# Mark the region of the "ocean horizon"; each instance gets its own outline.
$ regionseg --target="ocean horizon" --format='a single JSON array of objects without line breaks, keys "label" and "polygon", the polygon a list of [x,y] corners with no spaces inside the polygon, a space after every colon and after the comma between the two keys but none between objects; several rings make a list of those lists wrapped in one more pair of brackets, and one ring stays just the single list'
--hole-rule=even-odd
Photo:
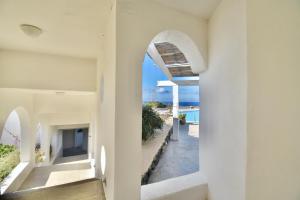
[{"label": "ocean horizon", "polygon": [[[200,102],[179,102],[179,106],[199,106],[200,104]],[[173,104],[173,102],[166,102],[158,101],[166,105],[168,105],[168,106]],[[145,104],[150,102],[152,101],[144,101],[143,103]]]}]

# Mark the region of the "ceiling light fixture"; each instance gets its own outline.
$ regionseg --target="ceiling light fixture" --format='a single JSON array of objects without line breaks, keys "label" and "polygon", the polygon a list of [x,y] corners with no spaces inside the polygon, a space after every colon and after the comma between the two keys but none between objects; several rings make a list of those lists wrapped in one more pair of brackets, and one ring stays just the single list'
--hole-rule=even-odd
[{"label": "ceiling light fixture", "polygon": [[42,33],[44,31],[40,28],[36,26],[28,24],[21,24],[20,27],[23,32],[27,35],[33,38],[39,37]]}]

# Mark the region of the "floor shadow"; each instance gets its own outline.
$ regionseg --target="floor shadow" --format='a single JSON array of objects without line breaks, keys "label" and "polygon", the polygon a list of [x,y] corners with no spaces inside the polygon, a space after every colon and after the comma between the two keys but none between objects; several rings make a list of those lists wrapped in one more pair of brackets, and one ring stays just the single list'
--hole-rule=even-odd
[{"label": "floor shadow", "polygon": [[63,149],[63,157],[74,156],[78,155],[87,154],[87,151],[83,149],[80,147],[74,147],[70,148],[67,148]]},{"label": "floor shadow", "polygon": [[24,182],[21,186],[19,190],[24,190],[33,188],[49,186],[58,185],[70,182],[73,182],[77,180],[82,180],[86,178],[93,178],[91,177],[92,175],[94,170],[89,160],[85,160],[82,162],[76,162],[72,163],[71,160],[68,164],[68,162],[56,164],[48,166],[37,167],[33,169]]}]

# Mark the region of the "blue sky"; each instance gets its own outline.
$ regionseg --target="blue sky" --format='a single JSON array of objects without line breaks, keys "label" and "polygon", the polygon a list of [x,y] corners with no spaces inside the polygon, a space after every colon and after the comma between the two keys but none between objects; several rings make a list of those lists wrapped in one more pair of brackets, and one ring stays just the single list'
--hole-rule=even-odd
[{"label": "blue sky", "polygon": [[[152,101],[171,102],[172,100],[172,89],[171,87],[167,87],[161,88],[156,87],[157,83],[157,81],[162,80],[168,80],[166,76],[162,71],[153,61],[146,53],[144,60],[143,67],[143,76],[142,74],[143,85],[142,90],[143,88],[143,101]],[[199,100],[199,87],[193,86],[186,86],[184,87],[180,87],[179,90],[179,98],[180,102],[198,102]]]}]

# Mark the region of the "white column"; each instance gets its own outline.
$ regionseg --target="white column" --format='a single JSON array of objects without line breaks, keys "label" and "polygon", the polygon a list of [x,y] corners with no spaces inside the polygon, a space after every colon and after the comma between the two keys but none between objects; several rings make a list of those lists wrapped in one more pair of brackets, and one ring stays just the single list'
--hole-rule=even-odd
[{"label": "white column", "polygon": [[174,85],[173,88],[173,132],[171,138],[173,140],[178,140],[179,134],[179,121],[178,117],[179,103],[179,94],[178,87],[179,89],[178,85]]}]

